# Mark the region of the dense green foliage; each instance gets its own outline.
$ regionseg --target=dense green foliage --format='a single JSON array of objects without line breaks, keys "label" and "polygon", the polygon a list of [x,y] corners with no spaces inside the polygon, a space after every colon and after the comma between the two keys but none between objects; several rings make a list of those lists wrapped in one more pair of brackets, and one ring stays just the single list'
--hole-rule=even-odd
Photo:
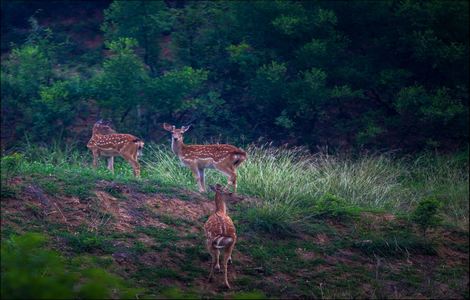
[{"label": "dense green foliage", "polygon": [[133,298],[139,290],[125,287],[124,282],[116,276],[108,273],[104,269],[66,270],[66,260],[56,252],[43,248],[47,238],[37,233],[30,233],[22,236],[15,236],[2,242],[1,252],[2,256],[1,265],[1,297],[7,299],[63,299],[67,298],[98,299],[115,297],[126,298]]},{"label": "dense green foliage", "polygon": [[[396,148],[412,151],[427,149],[454,150],[468,145],[469,18],[468,1],[391,1],[181,1],[49,2],[2,1],[2,70],[1,74],[2,134],[11,145],[14,140],[47,141],[68,137],[84,140],[86,136],[73,130],[79,116],[85,118],[98,108],[98,116],[111,118],[119,131],[129,131],[148,140],[159,140],[163,135],[160,126],[165,121],[180,125],[193,122],[196,129],[193,134],[200,139],[220,136],[235,141],[254,141],[261,137],[280,143],[314,146],[369,148]],[[104,37],[105,42],[97,47],[86,46],[86,39],[93,40],[96,35]],[[74,17],[69,10],[76,10],[83,18]]]},{"label": "dense green foliage", "polygon": [[413,212],[411,216],[412,221],[416,223],[420,228],[424,236],[428,228],[437,226],[441,222],[441,218],[439,216],[439,210],[442,204],[438,200],[434,198],[426,198],[419,202],[416,208]]}]

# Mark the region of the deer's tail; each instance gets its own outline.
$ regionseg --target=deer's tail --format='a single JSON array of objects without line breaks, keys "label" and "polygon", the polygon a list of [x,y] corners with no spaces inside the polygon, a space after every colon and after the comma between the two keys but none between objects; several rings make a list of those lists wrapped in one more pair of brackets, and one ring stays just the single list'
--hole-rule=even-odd
[{"label": "deer's tail", "polygon": [[233,238],[231,237],[224,236],[220,236],[216,238],[215,238],[212,243],[213,247],[217,249],[222,249],[226,247],[231,245],[233,242]]},{"label": "deer's tail", "polygon": [[141,140],[137,138],[133,141],[137,146],[137,154],[138,156],[142,156],[142,151],[144,144],[145,143]]},{"label": "deer's tail", "polygon": [[237,150],[232,153],[233,163],[234,167],[238,167],[241,163],[247,159],[247,155],[245,151],[238,149],[240,150]]}]

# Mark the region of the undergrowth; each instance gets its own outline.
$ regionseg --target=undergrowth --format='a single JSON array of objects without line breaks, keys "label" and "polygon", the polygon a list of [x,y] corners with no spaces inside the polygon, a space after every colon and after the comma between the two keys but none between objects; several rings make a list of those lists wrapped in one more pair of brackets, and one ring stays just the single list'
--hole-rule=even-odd
[{"label": "undergrowth", "polygon": [[[359,209],[388,211],[394,213],[410,213],[422,199],[432,197],[440,199],[447,222],[468,229],[469,196],[468,179],[468,160],[463,156],[442,156],[434,154],[424,154],[414,157],[397,158],[390,154],[367,154],[356,157],[319,153],[312,155],[302,148],[287,149],[264,146],[249,146],[247,150],[248,158],[238,170],[238,192],[263,199],[251,213],[256,215],[256,225],[271,231],[286,231],[287,227],[303,224],[309,219],[325,215],[343,217],[355,214]],[[165,146],[148,145],[145,150],[144,165],[147,170],[146,175],[158,177],[164,184],[196,190],[196,183],[189,169],[182,166],[177,157]],[[219,172],[209,169],[206,173],[206,184],[213,184],[219,182],[225,183],[227,179]],[[322,206],[327,198],[336,200],[327,208]],[[248,213],[247,218],[252,218]]]},{"label": "undergrowth", "polygon": [[[425,154],[411,158],[396,158],[389,154],[367,154],[356,157],[319,153],[312,155],[302,148],[285,149],[266,146],[251,146],[247,148],[248,158],[238,170],[238,193],[261,198],[246,216],[247,220],[252,220],[255,226],[267,231],[287,232],[313,218],[318,218],[324,215],[341,218],[353,215],[359,210],[380,210],[396,213],[410,213],[422,199],[432,197],[440,200],[445,222],[468,229],[469,196],[468,177],[468,158],[462,155],[444,156],[433,154]],[[196,182],[188,168],[184,167],[166,145],[146,145],[142,159],[142,178],[134,179],[130,166],[120,158],[116,159],[114,175],[106,169],[103,160],[97,170],[91,168],[91,155],[72,146],[61,147],[57,144],[50,147],[31,145],[2,157],[2,183],[17,175],[34,178],[46,192],[87,198],[100,180],[130,185],[142,192],[173,192],[168,188],[197,190]],[[206,184],[225,183],[228,179],[218,171],[208,169],[206,173]],[[13,188],[2,185],[2,196],[13,196],[18,192]]]},{"label": "undergrowth", "polygon": [[56,299],[79,298],[83,299],[126,298],[135,298],[141,291],[128,287],[122,278],[96,267],[84,269],[74,268],[72,264],[58,253],[46,248],[47,237],[37,233],[29,233],[21,236],[13,236],[3,242],[1,249],[2,258],[1,271],[1,292],[2,298],[9,299]]}]

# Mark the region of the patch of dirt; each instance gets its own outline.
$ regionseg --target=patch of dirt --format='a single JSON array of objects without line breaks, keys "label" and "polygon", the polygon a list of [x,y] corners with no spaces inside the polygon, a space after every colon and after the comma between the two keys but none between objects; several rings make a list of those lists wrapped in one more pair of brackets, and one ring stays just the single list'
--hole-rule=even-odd
[{"label": "patch of dirt", "polygon": [[343,235],[343,236],[348,235],[351,230],[351,226],[349,225],[344,224],[337,220],[331,219],[325,219],[324,222],[336,230],[338,234]]},{"label": "patch of dirt", "polygon": [[389,223],[397,220],[396,216],[392,214],[388,213],[379,213],[364,212],[360,213],[361,219],[366,220],[370,222],[370,226],[378,227],[382,226],[386,226],[388,222]]},{"label": "patch of dirt", "polygon": [[[104,191],[99,189],[105,186],[98,184],[98,190],[95,191],[96,199],[81,200],[77,197],[55,196],[48,195],[38,186],[31,184],[27,185],[20,194],[19,199],[7,199],[2,202],[2,212],[12,214],[18,213],[46,220],[52,223],[66,225],[70,230],[84,225],[92,231],[104,226],[109,230],[119,232],[134,232],[135,227],[139,226],[146,227],[166,228],[170,226],[159,220],[158,215],[167,215],[177,219],[187,220],[197,225],[199,219],[213,212],[215,208],[213,201],[208,199],[201,201],[184,201],[177,198],[163,195],[146,195],[134,192],[126,186],[118,186],[112,183],[107,186],[121,193],[127,199],[119,199]],[[196,225],[187,227],[189,232],[201,232],[202,227]],[[10,180],[12,184],[19,184],[23,181],[19,178]]]},{"label": "patch of dirt", "polygon": [[459,251],[454,250],[448,247],[448,245],[440,245],[437,249],[438,256],[447,260],[449,265],[460,265],[461,263],[469,260],[468,253],[463,253]]},{"label": "patch of dirt", "polygon": [[318,256],[319,255],[311,251],[307,251],[306,249],[301,248],[297,248],[295,252],[300,258],[307,261],[316,259]]},{"label": "patch of dirt", "polygon": [[145,199],[146,203],[157,211],[161,213],[167,214],[177,218],[192,221],[196,221],[202,217],[211,214],[215,210],[215,206],[213,201],[207,202],[197,202],[197,203],[185,201],[175,198],[152,197]]},{"label": "patch of dirt", "polygon": [[359,253],[346,249],[340,249],[332,255],[327,255],[324,257],[326,262],[331,265],[343,264],[350,265],[361,264],[365,264],[369,261],[366,259],[360,258]]},{"label": "patch of dirt", "polygon": [[324,233],[320,233],[316,235],[314,240],[317,244],[322,245],[328,244],[330,241],[329,237],[325,234]]},{"label": "patch of dirt", "polygon": [[[92,230],[97,230],[104,227],[112,231],[126,233],[134,232],[136,227],[145,227],[166,228],[170,226],[162,221],[159,216],[166,215],[177,220],[185,220],[194,225],[185,225],[183,232],[190,233],[202,233],[201,219],[211,214],[215,209],[214,201],[203,197],[200,193],[188,192],[192,200],[186,201],[178,198],[160,194],[147,195],[133,191],[129,186],[117,184],[113,182],[99,181],[94,193],[96,197],[84,200],[77,197],[57,196],[52,196],[43,191],[40,187],[30,184],[25,187],[17,199],[9,199],[3,203],[2,208],[5,212],[21,212],[26,215],[32,215],[52,223],[66,225],[69,230],[84,226]],[[22,178],[12,178],[9,183],[13,185],[24,183]],[[113,191],[118,192],[122,197],[117,198],[109,193]]]},{"label": "patch of dirt", "polygon": [[147,252],[138,256],[138,261],[144,265],[151,266],[155,266],[162,265],[163,261],[162,256],[160,253],[154,252]]},{"label": "patch of dirt", "polygon": [[20,185],[25,181],[22,178],[18,177],[12,177],[7,180],[7,184],[10,185],[15,186]]},{"label": "patch of dirt", "polygon": [[[210,214],[215,208],[213,201],[200,197],[194,201],[184,201],[175,197],[171,197],[159,194],[155,195],[148,195],[135,192],[127,186],[123,185],[119,185],[112,182],[100,181],[97,185],[97,189],[110,189],[119,192],[127,198],[125,199],[118,199],[106,192],[99,190],[95,192],[103,210],[113,216],[113,229],[123,232],[132,232],[136,226],[164,228],[168,228],[168,224],[160,221],[158,216],[163,215],[168,215],[172,218],[184,220],[196,223],[200,218]],[[200,226],[190,226],[185,229],[190,232],[201,232]]]},{"label": "patch of dirt", "polygon": [[127,232],[132,231],[132,223],[136,224],[132,215],[131,217],[130,211],[126,205],[123,205],[119,202],[124,202],[119,200],[105,192],[99,191],[94,192],[98,198],[103,210],[104,211],[111,214],[114,218],[113,222],[114,226],[114,230],[122,232]]},{"label": "patch of dirt", "polygon": [[49,221],[53,223],[65,224],[69,228],[77,227],[84,224],[88,224],[89,221],[87,217],[87,205],[83,203],[76,197],[61,197],[63,196],[52,197],[47,194],[40,188],[29,183],[24,189],[22,193],[20,193],[20,199],[9,199],[5,201],[2,201],[2,213],[11,215],[14,214],[21,214],[27,218],[31,218],[31,217]]}]

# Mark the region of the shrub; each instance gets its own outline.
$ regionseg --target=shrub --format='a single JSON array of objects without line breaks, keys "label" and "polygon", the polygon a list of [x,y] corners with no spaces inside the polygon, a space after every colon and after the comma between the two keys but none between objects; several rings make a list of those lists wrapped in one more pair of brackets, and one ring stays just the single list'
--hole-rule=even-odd
[{"label": "shrub", "polygon": [[431,227],[434,227],[440,224],[441,220],[440,216],[438,215],[441,204],[437,199],[433,198],[426,198],[419,202],[417,207],[412,213],[411,220],[417,224],[422,231],[424,237],[425,236],[427,229]]},{"label": "shrub", "polygon": [[1,157],[1,168],[2,180],[7,180],[5,179],[13,176],[17,173],[23,158],[23,155],[19,153],[15,153]]},{"label": "shrub", "polygon": [[47,237],[37,233],[28,233],[21,236],[14,236],[2,243],[1,252],[1,299],[51,299],[92,298],[99,299],[115,297],[134,298],[137,290],[126,288],[120,278],[101,269],[94,268],[72,272],[66,269],[65,259],[55,252],[43,248]]},{"label": "shrub", "polygon": [[332,194],[327,193],[321,197],[317,202],[314,208],[315,210],[314,214],[318,216],[332,217],[337,218],[346,217],[351,215],[351,212],[347,203],[345,200]]}]

